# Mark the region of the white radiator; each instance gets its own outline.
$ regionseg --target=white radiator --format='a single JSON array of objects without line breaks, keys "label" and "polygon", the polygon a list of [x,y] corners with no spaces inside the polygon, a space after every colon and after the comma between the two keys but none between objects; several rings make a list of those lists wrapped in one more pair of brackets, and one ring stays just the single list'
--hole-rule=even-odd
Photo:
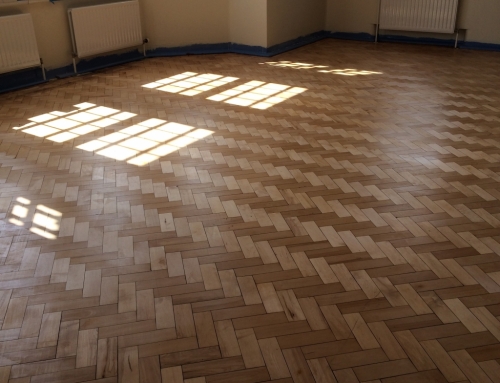
[{"label": "white radiator", "polygon": [[443,33],[454,33],[457,16],[458,0],[381,0],[379,26],[380,29],[413,31]]},{"label": "white radiator", "polygon": [[36,39],[32,18],[30,14],[21,14],[16,15],[0,17],[0,73],[4,73],[33,67],[40,66],[41,62]]},{"label": "white radiator", "polygon": [[143,44],[142,31],[139,6],[138,1],[127,1],[100,5],[69,9],[68,11],[73,41],[74,52],[78,58],[87,57],[103,53],[141,45]]}]

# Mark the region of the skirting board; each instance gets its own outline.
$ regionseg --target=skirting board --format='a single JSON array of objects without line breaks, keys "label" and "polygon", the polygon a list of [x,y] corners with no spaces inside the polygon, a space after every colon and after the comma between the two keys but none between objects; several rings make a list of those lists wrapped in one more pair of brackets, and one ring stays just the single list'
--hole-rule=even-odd
[{"label": "skirting board", "polygon": [[[404,43],[428,45],[445,46],[454,47],[455,41],[454,39],[442,39],[423,37],[412,37],[401,35],[380,34],[378,37],[378,42],[391,42]],[[364,41],[375,42],[375,35],[367,33],[356,33],[334,32],[329,32],[328,37],[339,39],[359,41]],[[500,44],[495,44],[465,41],[458,41],[458,48],[465,49],[495,51],[500,51]]]},{"label": "skirting board", "polygon": [[[300,37],[268,48],[231,43],[209,44],[199,44],[181,47],[165,48],[159,48],[147,51],[147,57],[168,57],[194,54],[209,54],[234,53],[265,57],[271,57],[300,47],[326,38],[330,38],[374,42],[375,36],[367,33],[349,33],[320,31],[309,35]],[[44,82],[40,68],[27,70],[0,75],[0,94],[10,91],[40,84]],[[99,57],[88,60],[82,60],[77,65],[79,74],[87,73],[104,68],[142,59],[145,57],[137,50],[130,52]],[[424,38],[415,38],[403,36],[379,35],[379,42],[393,42],[448,46],[454,46],[454,40],[447,40]],[[496,51],[500,51],[500,44],[491,44],[472,42],[461,42],[458,47],[464,49],[470,49]],[[72,64],[64,67],[47,71],[47,81],[59,78],[74,76]]]}]

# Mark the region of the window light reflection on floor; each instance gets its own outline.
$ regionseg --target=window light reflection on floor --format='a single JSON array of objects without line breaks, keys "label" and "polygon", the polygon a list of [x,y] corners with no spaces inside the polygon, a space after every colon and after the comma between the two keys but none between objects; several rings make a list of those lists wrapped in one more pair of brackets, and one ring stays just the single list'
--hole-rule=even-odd
[{"label": "window light reflection on floor", "polygon": [[[230,104],[242,106],[246,106],[257,109],[267,109],[299,94],[307,90],[306,88],[293,87],[279,84],[267,83],[260,81],[251,81],[207,98],[208,100],[217,101],[223,101]],[[143,87],[162,91],[190,96],[194,96],[238,80],[236,77],[224,77],[220,75],[210,74],[199,74],[192,72],[184,72],[184,73],[143,85]]]},{"label": "window light reflection on floor", "polygon": [[208,98],[209,100],[216,101],[223,101],[226,103],[242,106],[248,106],[255,109],[267,109],[286,100],[306,91],[306,88],[292,87],[285,85],[261,82],[262,81],[251,81],[244,84]]},{"label": "window light reflection on floor", "polygon": [[208,74],[199,74],[192,72],[187,72],[173,76],[144,85],[143,87],[171,93],[177,93],[188,96],[194,96],[202,93],[238,80],[236,77],[223,77],[222,75]]},{"label": "window light reflection on floor", "polygon": [[91,151],[109,158],[122,161],[139,166],[144,166],[164,156],[179,150],[195,142],[205,138],[214,132],[204,129],[196,129],[190,126],[172,122],[168,122],[160,119],[151,119],[143,122],[99,138],[76,147],[86,151]]},{"label": "window light reflection on floor", "polygon": [[[212,134],[212,131],[204,129],[196,129],[190,126],[158,119],[151,119],[103,136],[80,145],[76,148],[93,152],[116,160],[125,161],[131,164],[142,166],[189,145]],[[102,107],[89,103],[75,105],[77,110],[66,113],[55,111],[30,118],[30,123],[14,128],[28,134],[60,143],[118,123],[137,115],[106,107]]]},{"label": "window light reflection on floor", "polygon": [[75,106],[77,110],[65,113],[56,111],[29,118],[31,122],[25,125],[13,129],[20,130],[24,133],[47,139],[51,141],[62,143],[78,137],[113,125],[136,116],[136,114],[127,112],[122,112],[118,110],[89,103],[82,103]]},{"label": "window light reflection on floor", "polygon": [[382,74],[382,72],[378,72],[362,70],[352,69],[334,69],[330,70],[321,70],[317,72],[324,73],[330,73],[347,76],[356,76],[360,75],[363,76],[377,74]]},{"label": "window light reflection on floor", "polygon": [[331,73],[339,75],[350,76],[355,76],[362,75],[362,76],[378,74],[384,74],[381,72],[352,69],[349,68],[345,69],[331,69],[327,70],[328,66],[305,63],[286,61],[280,61],[278,62],[271,62],[261,63],[261,65],[264,64],[277,67],[282,67],[296,69],[307,69],[305,70],[314,69],[320,69],[316,72],[323,73]]},{"label": "window light reflection on floor", "polygon": [[11,213],[12,217],[8,221],[12,224],[21,227],[27,226],[31,223],[29,231],[42,237],[49,239],[55,239],[58,237],[54,234],[59,231],[62,214],[60,212],[43,205],[32,205],[30,200],[22,197],[18,197]]},{"label": "window light reflection on floor", "polygon": [[309,69],[322,68],[326,68],[329,66],[317,65],[313,64],[296,62],[286,61],[280,61],[278,62],[272,62],[260,63],[262,64],[266,64],[271,66],[282,67],[287,67],[295,69]]}]

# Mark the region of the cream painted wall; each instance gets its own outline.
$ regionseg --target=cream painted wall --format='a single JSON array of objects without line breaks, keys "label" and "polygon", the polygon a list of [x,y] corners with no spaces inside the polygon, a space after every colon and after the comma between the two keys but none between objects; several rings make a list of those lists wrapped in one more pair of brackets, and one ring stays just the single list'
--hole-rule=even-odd
[{"label": "cream painted wall", "polygon": [[267,47],[267,0],[230,0],[229,5],[229,41],[234,43],[254,46]]},{"label": "cream painted wall", "polygon": [[326,29],[335,32],[360,33],[361,32],[373,34],[375,31],[373,25],[377,23],[378,11],[378,6],[379,0],[327,0],[326,23]]},{"label": "cream painted wall", "polygon": [[316,32],[324,30],[325,24],[325,0],[267,0],[268,6],[268,17],[267,22],[268,36],[267,47],[268,47]]},{"label": "cream painted wall", "polygon": [[[374,34],[374,25],[377,21],[379,0],[327,0],[326,25],[326,29],[335,32],[341,32],[356,33],[361,32]],[[463,29],[467,29],[467,41],[500,44],[500,0],[461,0],[459,14],[458,26]],[[442,38],[449,38],[449,36],[438,35]],[[430,36],[426,34],[418,34],[421,36]],[[411,36],[416,36],[412,32]],[[397,33],[389,32],[393,34]]]},{"label": "cream painted wall", "polygon": [[224,43],[229,41],[229,0],[140,0],[146,35],[150,40],[148,48],[185,46],[195,44],[203,44]]},{"label": "cream painted wall", "polygon": [[460,28],[467,29],[467,40],[469,41],[489,43],[500,44],[500,0],[463,0],[460,9],[460,13],[459,24]]},{"label": "cream painted wall", "polygon": [[41,57],[44,58],[44,64],[49,68],[56,68],[68,65],[72,60],[72,46],[68,21],[67,11],[63,4],[57,3],[51,4],[41,3],[37,3],[29,6],[32,15],[37,36],[37,40]]}]

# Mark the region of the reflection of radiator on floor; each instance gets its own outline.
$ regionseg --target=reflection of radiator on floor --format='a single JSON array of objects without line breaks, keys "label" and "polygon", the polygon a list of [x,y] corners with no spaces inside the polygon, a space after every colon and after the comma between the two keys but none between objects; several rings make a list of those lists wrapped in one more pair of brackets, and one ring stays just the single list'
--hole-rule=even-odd
[{"label": "reflection of radiator on floor", "polygon": [[377,29],[377,37],[379,29],[409,31],[443,33],[455,33],[455,29],[457,17],[458,0],[380,0],[379,21]]},{"label": "reflection of radiator on floor", "polygon": [[121,2],[92,6],[69,9],[68,13],[73,45],[74,59],[74,68],[76,73],[76,63],[75,58],[83,58],[127,48],[143,45],[148,40],[143,40],[139,4],[138,0]]},{"label": "reflection of radiator on floor", "polygon": [[32,18],[30,14],[20,14],[18,15],[6,16],[0,17],[0,74],[30,68],[40,66],[42,67],[43,76],[45,81],[45,73],[38,49]]}]

